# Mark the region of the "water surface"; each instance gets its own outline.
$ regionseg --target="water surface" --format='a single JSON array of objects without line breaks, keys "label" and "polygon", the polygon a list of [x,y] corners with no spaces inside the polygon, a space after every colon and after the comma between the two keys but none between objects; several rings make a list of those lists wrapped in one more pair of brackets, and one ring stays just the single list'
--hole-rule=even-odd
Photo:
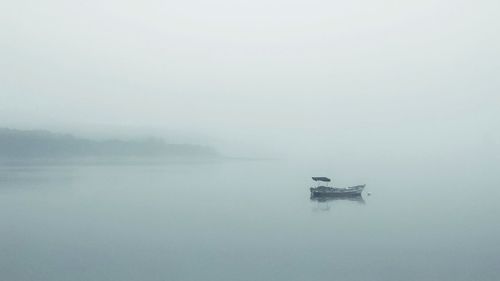
[{"label": "water surface", "polygon": [[[161,165],[3,166],[0,170],[0,280],[16,281],[118,280],[122,281],[191,280],[414,280],[498,280],[500,276],[500,234],[497,177],[493,171],[477,168],[462,173],[440,167],[396,167],[392,170],[346,168],[340,171],[309,163],[282,161],[228,161],[230,162],[168,164]],[[362,200],[336,200],[321,202],[309,200],[310,176],[333,176],[336,183],[342,185],[366,183],[371,196],[364,194]]]}]

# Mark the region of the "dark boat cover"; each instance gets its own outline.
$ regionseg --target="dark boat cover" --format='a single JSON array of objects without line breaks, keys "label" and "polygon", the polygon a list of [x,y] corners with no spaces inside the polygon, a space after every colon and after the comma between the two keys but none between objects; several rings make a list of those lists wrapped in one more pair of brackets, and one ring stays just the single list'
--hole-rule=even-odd
[{"label": "dark boat cover", "polygon": [[332,180],[326,177],[312,177],[313,180],[316,181],[330,182]]}]

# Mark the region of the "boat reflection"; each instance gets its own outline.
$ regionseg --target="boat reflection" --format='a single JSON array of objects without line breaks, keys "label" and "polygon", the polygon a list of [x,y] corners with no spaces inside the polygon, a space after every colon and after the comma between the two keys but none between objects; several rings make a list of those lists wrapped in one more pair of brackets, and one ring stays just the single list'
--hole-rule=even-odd
[{"label": "boat reflection", "polygon": [[361,195],[358,196],[336,197],[312,196],[311,195],[310,200],[317,203],[315,210],[322,211],[326,211],[330,210],[331,204],[334,205],[341,202],[342,201],[347,202],[345,201],[351,202],[362,205],[367,204]]},{"label": "boat reflection", "polygon": [[361,204],[365,204],[365,200],[364,199],[361,195],[357,196],[351,196],[339,197],[335,197],[315,196],[311,196],[310,199],[312,201],[322,202],[335,201],[350,201],[357,202]]}]

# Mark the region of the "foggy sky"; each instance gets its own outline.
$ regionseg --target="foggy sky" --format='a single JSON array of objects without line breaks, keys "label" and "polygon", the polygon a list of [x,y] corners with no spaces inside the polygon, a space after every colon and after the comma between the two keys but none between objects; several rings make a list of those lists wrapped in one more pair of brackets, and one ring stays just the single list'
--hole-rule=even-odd
[{"label": "foggy sky", "polygon": [[260,149],[292,151],[298,148],[306,153],[338,148],[362,152],[401,149],[411,146],[430,151],[440,149],[497,151],[500,144],[500,35],[500,1],[382,1],[378,0],[334,1],[235,1],[231,0],[199,1],[5,1],[0,1],[0,49],[2,56],[0,67],[0,126],[27,129],[46,129],[97,133],[114,129],[156,132],[174,131],[201,136],[206,140],[215,139],[222,145],[256,146]]}]

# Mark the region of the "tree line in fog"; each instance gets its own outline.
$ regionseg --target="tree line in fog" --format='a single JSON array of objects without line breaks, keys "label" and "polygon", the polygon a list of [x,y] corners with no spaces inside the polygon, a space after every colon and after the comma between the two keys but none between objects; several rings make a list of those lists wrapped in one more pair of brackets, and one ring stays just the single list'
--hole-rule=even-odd
[{"label": "tree line in fog", "polygon": [[153,138],[130,140],[113,139],[101,140],[95,140],[77,137],[67,134],[59,134],[46,131],[37,130],[29,131],[0,128],[0,158],[15,159],[44,158],[67,158],[90,157],[145,157],[149,158],[190,157],[213,157],[217,156],[217,152],[212,148],[207,146],[188,144],[170,144],[159,138]]}]

